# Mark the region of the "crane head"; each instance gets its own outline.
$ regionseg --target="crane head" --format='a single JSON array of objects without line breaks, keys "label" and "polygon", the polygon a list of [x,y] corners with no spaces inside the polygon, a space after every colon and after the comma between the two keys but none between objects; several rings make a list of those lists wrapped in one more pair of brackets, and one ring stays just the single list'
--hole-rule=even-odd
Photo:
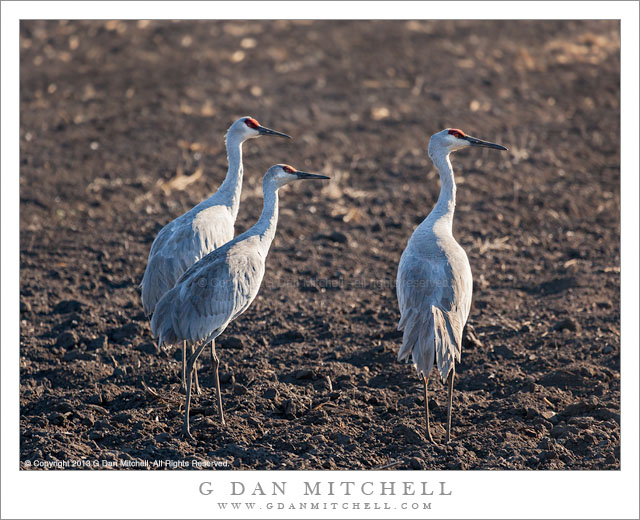
[{"label": "crane head", "polygon": [[329,179],[329,177],[322,175],[314,174],[297,170],[293,167],[285,164],[277,164],[268,169],[264,177],[263,184],[275,182],[276,187],[279,188],[295,180],[310,179]]},{"label": "crane head", "polygon": [[285,137],[291,139],[289,135],[264,127],[253,117],[246,116],[239,119],[232,124],[228,131],[228,135],[233,135],[238,137],[243,141],[247,139],[255,138],[264,135]]},{"label": "crane head", "polygon": [[429,155],[431,156],[435,153],[450,153],[459,149],[469,147],[483,147],[501,150],[507,150],[507,148],[501,145],[476,138],[466,134],[461,130],[454,128],[447,128],[433,135],[430,140],[429,147]]}]

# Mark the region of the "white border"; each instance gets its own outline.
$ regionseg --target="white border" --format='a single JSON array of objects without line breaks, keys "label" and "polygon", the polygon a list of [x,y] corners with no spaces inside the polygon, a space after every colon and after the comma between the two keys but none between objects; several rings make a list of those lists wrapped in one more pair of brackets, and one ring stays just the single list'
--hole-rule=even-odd
[{"label": "white border", "polygon": [[[302,480],[343,481],[385,480],[446,481],[457,497],[433,497],[433,510],[414,517],[455,518],[638,518],[638,134],[638,2],[339,2],[2,2],[2,176],[2,302],[2,518],[177,518],[182,517],[207,518],[221,515],[211,504],[219,499],[198,495],[198,485],[206,479],[220,490],[231,480],[253,481],[288,480],[291,487]],[[91,18],[149,18],[175,19],[285,19],[289,18],[382,19],[560,19],[622,19],[622,174],[622,391],[622,470],[617,472],[180,472],[18,472],[18,351],[10,346],[19,344],[18,317],[19,228],[16,217],[19,206],[19,78],[18,23],[20,18],[84,19]],[[319,513],[273,510],[273,517],[292,518],[302,516],[313,518],[343,517],[362,518],[385,518],[403,514],[375,511],[327,511]],[[265,510],[239,513],[236,517],[268,517]]]}]

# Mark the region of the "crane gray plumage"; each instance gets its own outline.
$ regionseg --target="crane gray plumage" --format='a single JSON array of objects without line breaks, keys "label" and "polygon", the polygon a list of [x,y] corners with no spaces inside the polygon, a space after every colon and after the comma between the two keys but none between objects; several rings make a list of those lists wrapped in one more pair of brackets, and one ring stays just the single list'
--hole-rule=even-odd
[{"label": "crane gray plumage", "polygon": [[451,152],[467,146],[478,146],[506,150],[503,146],[473,138],[456,129],[446,129],[431,136],[428,153],[440,173],[441,189],[437,203],[426,219],[416,228],[402,254],[397,273],[396,288],[401,317],[397,329],[403,332],[402,344],[398,354],[398,361],[411,360],[424,383],[425,409],[428,437],[433,442],[430,430],[427,385],[429,375],[435,363],[443,383],[449,380],[449,402],[446,441],[450,439],[452,397],[455,363],[460,362],[463,330],[468,318],[472,299],[472,273],[466,253],[453,237],[452,228],[456,199],[456,186],[449,156]]},{"label": "crane gray plumage", "polygon": [[215,340],[229,324],[246,310],[257,296],[265,271],[265,261],[276,230],[278,215],[278,189],[289,182],[299,179],[327,179],[328,177],[298,171],[287,165],[275,165],[268,170],[263,179],[264,204],[261,216],[255,225],[223,246],[210,253],[186,270],[172,289],[165,294],[157,305],[151,321],[152,331],[160,346],[171,346],[184,341],[199,345],[189,359],[187,366],[187,394],[185,410],[184,431],[189,436],[189,411],[193,366],[205,346],[211,342],[212,357],[214,361],[219,415],[223,425],[224,420],[218,374],[218,361],[215,351]]},{"label": "crane gray plumage", "polygon": [[[227,131],[225,139],[228,161],[228,170],[224,181],[214,194],[171,222],[161,229],[151,247],[145,272],[140,286],[143,306],[147,316],[152,315],[160,299],[171,289],[186,270],[207,254],[230,241],[234,235],[234,227],[239,208],[243,178],[242,145],[246,140],[264,135],[289,136],[262,126],[252,117],[242,117],[233,123]],[[196,388],[199,390],[196,374]]]},{"label": "crane gray plumage", "polygon": [[183,339],[194,343],[206,340],[213,334],[215,338],[224,331],[228,324],[245,311],[256,296],[264,274],[265,267],[262,255],[263,245],[259,235],[240,236],[208,255],[188,269],[178,281],[175,287],[169,291],[157,306],[157,310],[152,319],[152,330],[160,345],[174,345]]}]

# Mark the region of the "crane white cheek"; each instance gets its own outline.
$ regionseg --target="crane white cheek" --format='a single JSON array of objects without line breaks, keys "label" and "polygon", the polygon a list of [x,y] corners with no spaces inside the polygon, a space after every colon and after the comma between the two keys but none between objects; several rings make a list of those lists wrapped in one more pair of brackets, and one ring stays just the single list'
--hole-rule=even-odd
[{"label": "crane white cheek", "polygon": [[452,136],[451,152],[452,151],[456,151],[470,146],[471,144],[470,142],[464,139],[458,138],[456,138]]}]

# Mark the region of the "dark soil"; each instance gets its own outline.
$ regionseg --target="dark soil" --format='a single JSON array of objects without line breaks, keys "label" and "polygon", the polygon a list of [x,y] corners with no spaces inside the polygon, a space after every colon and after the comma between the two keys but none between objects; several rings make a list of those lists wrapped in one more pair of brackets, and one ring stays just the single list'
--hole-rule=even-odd
[{"label": "dark soil", "polygon": [[[396,462],[394,469],[618,469],[620,465],[620,301],[619,23],[613,21],[467,22],[27,22],[21,24],[21,243],[21,466],[33,468],[34,461],[194,459],[224,461],[236,469],[369,469]],[[179,391],[180,353],[156,353],[138,290],[152,240],[161,227],[215,191],[226,171],[223,136],[229,124],[243,114],[295,137],[294,142],[265,138],[245,143],[245,183],[237,230],[244,230],[256,220],[261,208],[261,176],[278,161],[333,177],[324,185],[309,183],[282,190],[280,223],[261,292],[251,308],[228,328],[218,343],[228,427],[218,424],[208,355],[200,362],[201,395],[195,396],[191,421],[196,442],[181,437],[184,395]],[[459,187],[454,233],[469,257],[475,279],[473,305],[455,385],[452,443],[443,444],[447,392],[433,373],[431,408],[437,446],[425,441],[422,386],[412,367],[395,361],[400,341],[394,283],[399,257],[413,229],[432,209],[440,184],[426,151],[429,136],[448,125],[509,147],[511,151],[465,150],[452,157]]]}]

